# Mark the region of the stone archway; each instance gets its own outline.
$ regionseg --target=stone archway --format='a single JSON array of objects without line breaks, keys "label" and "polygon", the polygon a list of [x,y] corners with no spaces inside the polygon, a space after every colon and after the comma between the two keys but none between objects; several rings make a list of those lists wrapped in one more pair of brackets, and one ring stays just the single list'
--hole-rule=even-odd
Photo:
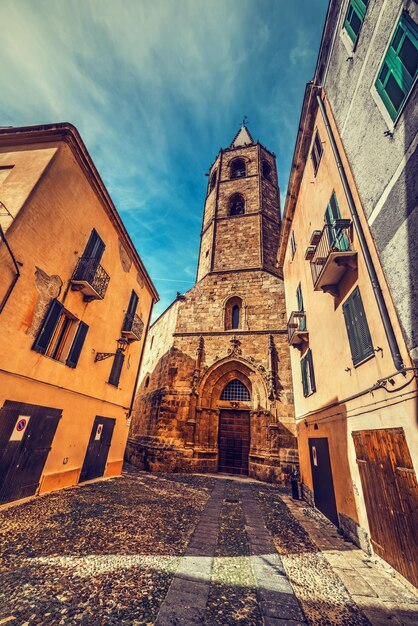
[{"label": "stone archway", "polygon": [[[196,416],[195,445],[203,452],[204,448],[211,451],[213,468],[228,473],[248,474],[250,464],[249,459],[251,453],[257,447],[254,443],[259,426],[259,413],[267,410],[268,402],[266,385],[260,374],[250,362],[238,356],[230,356],[215,363],[205,373],[200,382],[198,389],[198,400]],[[240,381],[248,391],[250,400],[230,399],[221,399],[222,393],[226,386],[234,380]]]}]

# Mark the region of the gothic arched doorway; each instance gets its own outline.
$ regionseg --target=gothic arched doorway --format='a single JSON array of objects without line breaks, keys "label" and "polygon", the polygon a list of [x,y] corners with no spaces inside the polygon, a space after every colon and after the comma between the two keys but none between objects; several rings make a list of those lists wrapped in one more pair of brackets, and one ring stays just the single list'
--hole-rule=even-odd
[{"label": "gothic arched doorway", "polygon": [[251,436],[253,429],[258,427],[253,422],[256,414],[266,397],[265,387],[259,375],[250,363],[241,358],[226,358],[216,363],[207,371],[202,380],[200,387],[198,414],[199,418],[196,431],[198,442],[209,438],[217,448],[217,459],[218,471],[223,473],[240,474],[245,475],[249,473],[249,463],[251,451]]}]

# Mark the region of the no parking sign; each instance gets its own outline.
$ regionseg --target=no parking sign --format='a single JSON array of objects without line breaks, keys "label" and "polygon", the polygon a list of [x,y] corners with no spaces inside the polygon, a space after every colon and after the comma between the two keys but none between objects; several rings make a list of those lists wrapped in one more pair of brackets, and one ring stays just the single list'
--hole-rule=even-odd
[{"label": "no parking sign", "polygon": [[9,441],[18,441],[22,440],[24,434],[31,416],[19,415],[16,422],[11,435]]}]

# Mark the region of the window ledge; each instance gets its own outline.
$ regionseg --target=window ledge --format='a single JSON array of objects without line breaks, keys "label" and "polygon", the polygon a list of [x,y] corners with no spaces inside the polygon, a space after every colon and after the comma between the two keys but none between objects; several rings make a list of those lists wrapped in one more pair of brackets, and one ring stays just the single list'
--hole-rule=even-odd
[{"label": "window ledge", "polygon": [[375,358],[376,355],[374,351],[373,353],[363,359],[356,364],[353,363],[353,365],[355,369],[373,358]]}]

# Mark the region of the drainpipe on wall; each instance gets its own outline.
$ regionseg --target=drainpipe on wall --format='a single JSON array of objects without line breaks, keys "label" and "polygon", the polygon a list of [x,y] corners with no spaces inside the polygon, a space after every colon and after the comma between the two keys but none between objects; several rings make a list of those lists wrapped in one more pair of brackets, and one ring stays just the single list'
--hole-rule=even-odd
[{"label": "drainpipe on wall", "polygon": [[7,249],[12,260],[15,270],[15,275],[12,280],[11,284],[9,286],[5,295],[0,303],[0,313],[2,312],[12,292],[17,281],[21,274],[17,263],[13,253],[8,243],[4,231],[0,225],[0,239],[4,242]]},{"label": "drainpipe on wall", "polygon": [[317,102],[322,114],[337,165],[347,201],[349,206],[353,221],[357,234],[360,246],[366,265],[386,335],[395,367],[399,371],[405,370],[405,366],[402,359],[394,331],[373,262],[362,227],[348,181],[339,153],[338,149],[324,104],[320,96],[317,94]]}]

